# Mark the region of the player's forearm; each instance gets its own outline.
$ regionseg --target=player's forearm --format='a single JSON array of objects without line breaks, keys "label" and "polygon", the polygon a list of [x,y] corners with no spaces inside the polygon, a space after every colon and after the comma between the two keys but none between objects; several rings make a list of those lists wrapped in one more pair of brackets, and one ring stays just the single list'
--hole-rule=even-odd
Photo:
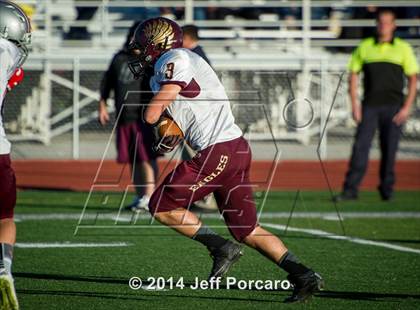
[{"label": "player's forearm", "polygon": [[409,82],[408,83],[408,93],[404,103],[403,106],[404,109],[410,110],[416,97],[417,89],[417,75],[413,75],[408,78]]},{"label": "player's forearm", "polygon": [[[158,101],[154,99],[152,99],[152,100],[149,104],[144,113],[144,121],[149,124],[152,125],[156,123],[159,119],[163,112],[165,108],[163,103]],[[168,105],[171,103],[169,101]]]},{"label": "player's forearm", "polygon": [[358,92],[358,75],[355,73],[351,73],[349,80],[349,93],[351,100],[352,107],[353,109],[357,108],[359,103]]},{"label": "player's forearm", "polygon": [[107,105],[106,101],[108,101],[104,98],[101,98],[99,102],[99,109],[107,109]]},{"label": "player's forearm", "polygon": [[115,89],[110,85],[112,85],[108,77],[107,79],[105,75],[102,81],[101,80],[100,89],[100,95],[101,99],[107,100],[110,96],[111,92]]},{"label": "player's forearm", "polygon": [[155,124],[159,119],[162,114],[167,107],[175,100],[181,89],[180,86],[173,84],[168,84],[162,86],[159,92],[153,97],[151,101],[148,105],[144,113],[144,119],[146,123],[151,124]]}]

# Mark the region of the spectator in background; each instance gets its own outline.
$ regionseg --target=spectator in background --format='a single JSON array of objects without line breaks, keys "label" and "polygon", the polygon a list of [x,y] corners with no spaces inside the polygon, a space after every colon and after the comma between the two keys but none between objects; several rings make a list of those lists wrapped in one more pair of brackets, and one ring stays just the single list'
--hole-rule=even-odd
[{"label": "spectator in background", "polygon": [[181,20],[185,19],[185,11],[184,7],[175,7],[172,9],[172,13],[174,14],[176,20]]},{"label": "spectator in background", "polygon": [[[395,182],[394,169],[396,154],[402,126],[409,116],[410,110],[416,95],[416,81],[419,68],[411,46],[405,41],[394,36],[396,26],[394,13],[389,10],[383,10],[378,12],[377,21],[377,36],[364,39],[353,53],[349,65],[350,75],[349,86],[354,120],[358,123],[358,126],[349,167],[345,180],[342,193],[335,197],[335,201],[348,200],[354,200],[358,198],[358,188],[366,171],[371,143],[377,127],[379,127],[380,137],[381,160],[380,167],[380,184],[378,188],[382,199],[386,201],[393,197],[393,187]],[[360,106],[358,97],[358,80],[360,71],[364,73],[364,98]],[[408,93],[405,99],[403,94],[404,74],[408,80]]]},{"label": "spectator in background", "polygon": [[[69,40],[89,40],[91,39],[91,35],[88,31],[86,26],[71,26],[69,32],[64,35],[64,39]],[[76,7],[77,13],[76,21],[88,21],[92,19],[102,1],[96,0],[92,0],[98,2],[98,6],[90,7],[80,7],[78,6]],[[84,1],[82,0],[75,0],[76,2],[76,6],[78,1]]]},{"label": "spectator in background", "polygon": [[177,19],[176,18],[176,16],[173,11],[172,8],[166,7],[161,7],[160,10],[160,16],[173,20]]},{"label": "spectator in background", "polygon": [[234,11],[235,12],[235,16],[245,19],[250,20],[258,20],[261,13],[263,13],[264,9],[265,8],[256,7],[248,8],[250,7],[245,7],[243,8],[239,8]]},{"label": "spectator in background", "polygon": [[[420,7],[409,7],[405,8],[406,12],[405,11],[406,18],[411,19],[415,19],[420,20]],[[408,28],[408,36],[411,37],[420,37],[420,26],[413,26]]]},{"label": "spectator in background", "polygon": [[229,8],[221,8],[212,6],[208,6],[210,7],[207,7],[206,15],[206,19],[211,20],[224,20],[227,16],[232,14],[232,10]]},{"label": "spectator in background", "polygon": [[[287,27],[291,29],[295,28],[300,29],[295,25],[297,25],[296,20],[303,20],[303,11],[301,7],[283,7],[285,8],[280,8],[276,10],[280,18],[286,22]],[[327,19],[330,17],[331,9],[327,7],[311,7],[311,19]]]},{"label": "spectator in background", "polygon": [[149,18],[156,17],[160,16],[160,8],[158,7],[110,7],[109,10],[110,14],[117,13],[121,15],[120,20],[145,20]]},{"label": "spectator in background", "polygon": [[299,7],[287,7],[283,8],[280,8],[279,11],[280,18],[283,19],[287,29],[293,29],[298,28],[296,25],[296,21],[302,19],[302,9]]},{"label": "spectator in background", "polygon": [[199,40],[198,27],[194,25],[186,25],[182,27],[183,35],[183,48],[185,48],[189,49],[203,58],[207,63],[211,65],[210,61],[206,55],[203,49],[199,44]]},{"label": "spectator in background", "polygon": [[194,10],[194,20],[205,20],[207,19],[206,14],[207,9],[203,7],[195,7]]},{"label": "spectator in background", "polygon": [[[368,6],[364,7],[342,7],[336,10],[340,10],[344,18],[345,19],[375,19],[377,7],[373,6]],[[357,39],[364,38],[375,35],[375,29],[371,27],[366,27],[359,26],[355,27],[342,27],[339,35],[338,39]],[[344,46],[329,48],[328,49],[334,52],[352,53],[353,47]]]},{"label": "spectator in background", "polygon": [[319,20],[320,19],[329,19],[331,14],[331,8],[325,7],[312,7],[311,10],[311,18]]},{"label": "spectator in background", "polygon": [[[365,7],[360,7],[355,9],[353,18],[358,19],[375,19],[378,14],[378,12],[379,8],[373,5],[369,5]],[[361,27],[361,37],[364,38],[370,37],[375,35],[375,29],[371,27]]]},{"label": "spectator in background", "polygon": [[118,115],[116,132],[117,136],[117,149],[118,153],[117,162],[124,164],[131,163],[132,171],[132,180],[135,186],[136,192],[135,200],[126,208],[134,211],[147,210],[149,199],[154,190],[158,172],[156,160],[158,155],[152,151],[153,141],[153,134],[150,127],[144,124],[142,116],[142,105],[123,105],[126,101],[126,96],[128,91],[134,91],[129,97],[131,102],[142,104],[147,104],[153,96],[149,84],[150,77],[154,72],[148,73],[139,80],[135,80],[128,67],[128,63],[130,55],[128,51],[128,45],[138,24],[139,23],[135,23],[130,30],[123,48],[114,57],[101,82],[101,98],[99,104],[99,121],[104,126],[109,120],[109,116],[106,103],[112,90],[114,91],[115,105],[116,115]]}]

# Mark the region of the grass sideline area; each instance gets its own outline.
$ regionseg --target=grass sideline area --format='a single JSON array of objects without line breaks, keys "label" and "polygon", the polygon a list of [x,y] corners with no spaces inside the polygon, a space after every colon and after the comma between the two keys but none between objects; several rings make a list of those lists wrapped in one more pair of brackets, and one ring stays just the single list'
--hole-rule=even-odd
[{"label": "grass sideline area", "polygon": [[[281,302],[291,293],[280,290],[240,290],[237,286],[229,290],[223,287],[218,290],[169,289],[161,290],[131,290],[127,281],[134,276],[144,279],[150,277],[183,278],[186,284],[192,284],[196,278],[206,279],[211,266],[211,258],[201,245],[185,238],[145,217],[139,217],[134,225],[130,213],[121,214],[118,224],[114,218],[123,194],[113,193],[93,193],[84,214],[93,216],[85,221],[92,227],[80,229],[74,234],[80,215],[89,193],[45,191],[20,191],[16,210],[18,246],[15,250],[13,270],[18,297],[22,309],[204,309],[212,308],[245,309],[419,309],[420,298],[420,192],[400,191],[392,202],[382,202],[376,192],[362,192],[359,201],[338,204],[346,234],[352,238],[338,240],[333,237],[342,235],[342,227],[335,215],[335,207],[328,192],[270,192],[262,209],[264,193],[256,193],[258,209],[261,213],[260,222],[280,237],[301,260],[321,274],[326,282],[326,289],[305,305],[288,305]],[[284,280],[287,274],[250,248],[244,248],[245,254],[227,276],[247,280]],[[222,221],[215,216],[204,216],[204,222],[225,236],[230,236]],[[319,232],[329,233],[333,238],[319,236]],[[107,215],[95,219],[95,214]],[[294,211],[291,220],[289,217],[292,207]],[[287,232],[283,229],[286,224],[290,226]],[[419,251],[408,253],[407,248]],[[363,239],[369,243],[356,243]]]}]

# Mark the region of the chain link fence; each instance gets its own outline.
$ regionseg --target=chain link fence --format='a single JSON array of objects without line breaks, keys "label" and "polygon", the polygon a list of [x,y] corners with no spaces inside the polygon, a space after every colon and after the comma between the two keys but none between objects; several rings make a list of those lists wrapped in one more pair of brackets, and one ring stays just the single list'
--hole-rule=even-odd
[{"label": "chain link fence", "polygon": [[[228,93],[237,122],[252,142],[254,157],[263,159],[267,157],[267,149],[272,149],[272,140],[276,141],[282,152],[282,158],[305,159],[316,159],[320,149],[325,159],[344,159],[349,157],[355,127],[351,114],[347,91],[347,75],[339,71],[328,71],[310,70],[305,73],[299,70],[277,71],[222,70],[218,73]],[[69,70],[51,70],[51,91],[48,95],[48,82],[43,71],[35,70],[26,71],[26,80],[7,96],[4,112],[4,121],[7,135],[13,144],[12,154],[15,159],[35,158],[40,159],[101,159],[109,141],[114,142],[112,135],[113,121],[104,127],[97,122],[97,113],[99,94],[99,85],[104,72],[100,70],[84,70],[82,65],[80,73]],[[420,157],[420,102],[417,97],[410,120],[405,124],[399,157],[407,158]],[[115,148],[111,146],[104,158],[111,159],[116,157]],[[377,143],[374,143],[372,155],[374,159],[379,156]],[[51,96],[51,105],[48,104],[48,96]],[[111,112],[111,119],[115,119],[115,115]],[[76,77],[81,83],[74,83]]]}]

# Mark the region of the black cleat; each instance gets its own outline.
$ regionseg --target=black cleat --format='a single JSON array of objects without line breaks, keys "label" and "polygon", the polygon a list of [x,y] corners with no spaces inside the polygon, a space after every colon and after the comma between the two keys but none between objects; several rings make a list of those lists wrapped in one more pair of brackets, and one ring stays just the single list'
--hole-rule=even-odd
[{"label": "black cleat", "polygon": [[213,259],[213,264],[211,272],[209,276],[208,280],[215,278],[222,278],[229,270],[232,265],[239,260],[239,258],[243,255],[241,246],[231,241],[227,241],[223,246],[218,249],[213,250],[210,255]]},{"label": "black cleat", "polygon": [[381,195],[381,197],[382,201],[389,202],[394,200],[394,196],[392,195]]},{"label": "black cleat", "polygon": [[311,270],[304,274],[293,275],[289,274],[287,278],[294,287],[292,295],[284,300],[285,303],[305,302],[316,292],[323,290],[324,286],[324,281],[320,275]]},{"label": "black cleat", "polygon": [[358,200],[358,195],[356,194],[354,194],[343,192],[338,195],[337,195],[332,198],[333,202],[337,202],[348,201],[353,201]]},{"label": "black cleat", "polygon": [[382,201],[392,201],[394,197],[394,196],[393,192],[388,190],[389,191],[385,191],[380,187],[378,187],[378,188]]}]

